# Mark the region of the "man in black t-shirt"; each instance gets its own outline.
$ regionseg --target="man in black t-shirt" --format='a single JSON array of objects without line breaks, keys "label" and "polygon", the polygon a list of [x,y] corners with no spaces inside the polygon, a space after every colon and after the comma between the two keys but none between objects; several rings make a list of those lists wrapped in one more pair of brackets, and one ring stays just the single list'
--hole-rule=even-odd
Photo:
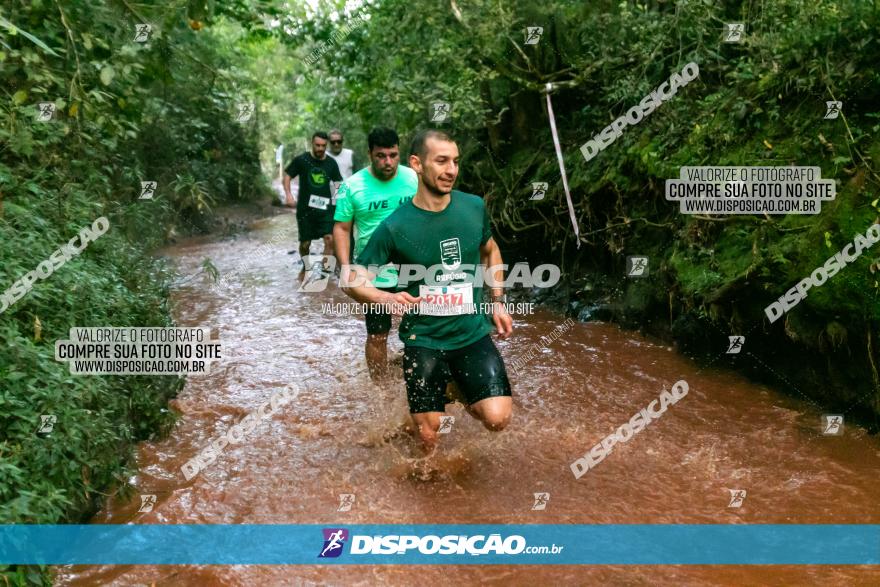
[{"label": "man in black t-shirt", "polygon": [[312,268],[307,266],[311,240],[324,239],[324,256],[332,255],[332,236],[336,190],[342,179],[337,163],[330,157],[325,156],[329,137],[326,133],[318,131],[313,134],[311,153],[305,152],[294,158],[285,170],[284,189],[288,204],[293,202],[290,186],[292,178],[299,176],[299,200],[296,207],[296,213],[299,236],[299,252],[303,262],[303,267],[299,275],[300,283],[304,279],[306,270]]}]

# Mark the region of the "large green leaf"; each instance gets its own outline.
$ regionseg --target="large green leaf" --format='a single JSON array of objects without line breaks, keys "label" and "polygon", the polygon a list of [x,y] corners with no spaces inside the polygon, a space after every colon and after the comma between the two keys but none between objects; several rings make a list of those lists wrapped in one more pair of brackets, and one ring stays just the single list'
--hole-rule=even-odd
[{"label": "large green leaf", "polygon": [[0,25],[9,30],[12,35],[20,33],[26,38],[47,52],[54,56],[58,56],[58,54],[42,41],[35,36],[21,29],[0,15]]}]

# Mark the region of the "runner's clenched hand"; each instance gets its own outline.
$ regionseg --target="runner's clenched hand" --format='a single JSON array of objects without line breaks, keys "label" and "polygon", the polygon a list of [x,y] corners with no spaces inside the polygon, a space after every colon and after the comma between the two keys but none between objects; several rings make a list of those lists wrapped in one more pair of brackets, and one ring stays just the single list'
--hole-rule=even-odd
[{"label": "runner's clenched hand", "polygon": [[500,338],[505,339],[509,337],[512,332],[513,324],[512,318],[506,309],[503,303],[497,302],[493,305],[492,319],[496,329],[496,331]]}]

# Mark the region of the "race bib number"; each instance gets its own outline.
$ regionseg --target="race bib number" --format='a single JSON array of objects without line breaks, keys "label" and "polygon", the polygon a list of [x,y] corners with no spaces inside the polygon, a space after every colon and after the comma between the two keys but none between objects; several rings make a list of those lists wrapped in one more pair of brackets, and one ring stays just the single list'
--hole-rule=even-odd
[{"label": "race bib number", "polygon": [[309,207],[323,210],[327,210],[330,203],[330,198],[314,195],[310,195],[309,200]]},{"label": "race bib number", "polygon": [[473,288],[471,283],[453,284],[443,286],[431,286],[423,285],[419,286],[420,306],[420,313],[424,315],[441,316],[448,316],[474,313],[473,302]]}]

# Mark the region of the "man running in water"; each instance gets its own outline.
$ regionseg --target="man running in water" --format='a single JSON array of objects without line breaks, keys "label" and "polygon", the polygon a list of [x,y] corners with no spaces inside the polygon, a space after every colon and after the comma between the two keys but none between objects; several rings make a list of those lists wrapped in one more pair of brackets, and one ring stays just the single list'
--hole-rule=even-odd
[{"label": "man running in water", "polygon": [[[343,266],[348,265],[361,252],[380,223],[403,204],[414,196],[418,187],[418,177],[412,169],[400,165],[399,138],[395,130],[379,127],[373,129],[368,136],[368,143],[371,165],[357,172],[340,187],[335,215],[334,238],[336,257]],[[391,316],[388,312],[368,310],[365,314],[367,336],[365,355],[371,378],[378,382],[387,375],[387,339],[391,324]],[[378,274],[373,284],[382,291],[393,292],[397,284],[396,271],[390,268]],[[350,249],[350,234],[356,234],[353,255]]]},{"label": "man running in water", "polygon": [[[342,277],[350,296],[363,303],[391,304],[398,308],[411,309],[418,304],[419,313],[405,312],[399,335],[404,344],[404,373],[411,415],[428,453],[436,446],[441,419],[445,411],[447,382],[453,380],[466,398],[468,412],[493,432],[505,428],[511,418],[512,404],[511,390],[503,361],[489,334],[493,329],[504,339],[512,333],[512,319],[505,309],[503,291],[498,285],[504,281],[500,269],[487,276],[492,294],[491,316],[482,313],[482,288],[473,279],[479,263],[489,267],[501,266],[501,252],[492,237],[487,213],[481,197],[451,189],[458,175],[459,153],[456,143],[445,133],[429,129],[418,134],[413,141],[408,161],[419,178],[418,190],[414,198],[401,206],[377,228],[352,269]],[[380,266],[390,262],[427,268],[421,279],[410,279],[405,291],[395,293],[379,290],[369,280],[368,265]],[[412,271],[401,269],[401,286]]]},{"label": "man running in water", "polygon": [[294,158],[285,170],[284,189],[289,202],[292,198],[290,186],[292,178],[299,176],[299,200],[296,210],[296,214],[299,236],[299,251],[303,264],[299,277],[300,283],[304,279],[306,270],[311,269],[308,265],[309,249],[312,240],[323,239],[325,257],[332,253],[331,240],[335,207],[330,201],[335,192],[330,182],[341,182],[342,178],[336,163],[332,158],[326,156],[328,137],[326,133],[319,131],[313,134],[311,153],[305,152]]}]

